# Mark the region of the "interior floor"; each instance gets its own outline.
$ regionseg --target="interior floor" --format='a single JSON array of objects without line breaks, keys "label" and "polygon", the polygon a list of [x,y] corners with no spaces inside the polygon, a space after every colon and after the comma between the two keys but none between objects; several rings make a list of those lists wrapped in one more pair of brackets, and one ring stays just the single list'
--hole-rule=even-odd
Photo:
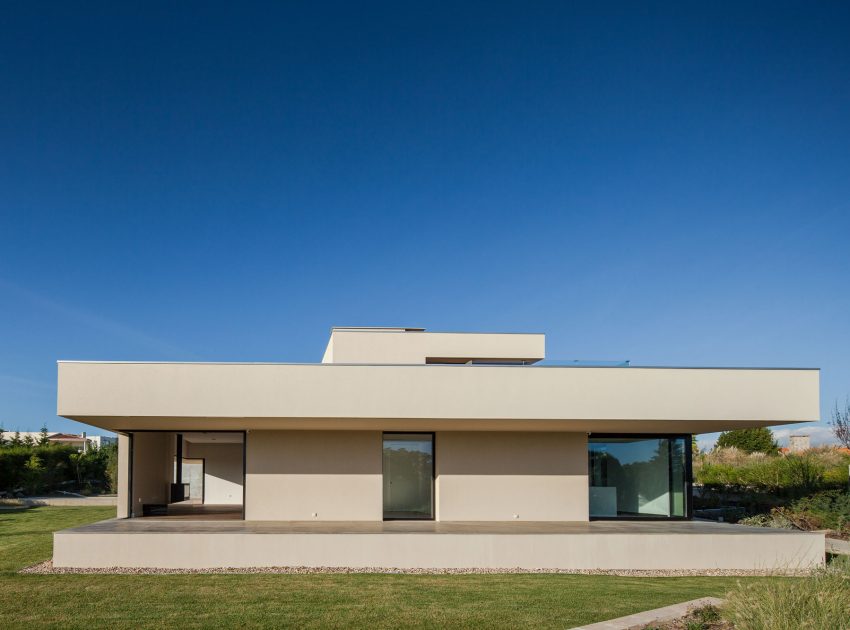
[{"label": "interior floor", "polygon": [[169,504],[165,515],[154,515],[142,517],[146,520],[212,520],[216,521],[223,520],[242,520],[242,505],[225,505],[203,504],[193,501],[187,501]]}]

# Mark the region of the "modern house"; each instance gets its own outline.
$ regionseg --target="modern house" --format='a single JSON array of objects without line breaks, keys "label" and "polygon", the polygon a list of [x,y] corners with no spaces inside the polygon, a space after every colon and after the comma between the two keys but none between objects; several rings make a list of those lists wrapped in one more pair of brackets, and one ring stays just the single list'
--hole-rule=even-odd
[{"label": "modern house", "polygon": [[819,420],[819,371],[811,369],[688,368],[546,363],[543,334],[433,333],[417,328],[334,328],[321,364],[220,363],[58,362],[58,415],[119,433],[119,519],[55,533],[54,562],[57,566],[202,567],[294,566],[611,569],[745,569],[810,566],[824,562],[823,535],[693,521],[691,505],[691,435],[697,433]]}]

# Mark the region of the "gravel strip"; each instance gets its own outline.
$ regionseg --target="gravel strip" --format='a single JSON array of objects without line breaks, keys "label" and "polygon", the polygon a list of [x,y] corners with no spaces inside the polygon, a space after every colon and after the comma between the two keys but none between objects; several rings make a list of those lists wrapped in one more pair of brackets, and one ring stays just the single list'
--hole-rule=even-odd
[{"label": "gravel strip", "polygon": [[53,567],[52,561],[47,561],[21,569],[20,574],[95,574],[128,575],[181,574],[391,574],[428,575],[505,574],[550,574],[605,575],[627,577],[682,577],[705,576],[721,577],[738,576],[798,576],[809,575],[808,571],[727,570],[722,569],[704,570],[580,570],[509,568],[499,569],[473,568],[414,568],[410,569],[379,567],[268,567],[184,569],[166,568],[135,568],[119,567],[97,568],[71,568]]}]

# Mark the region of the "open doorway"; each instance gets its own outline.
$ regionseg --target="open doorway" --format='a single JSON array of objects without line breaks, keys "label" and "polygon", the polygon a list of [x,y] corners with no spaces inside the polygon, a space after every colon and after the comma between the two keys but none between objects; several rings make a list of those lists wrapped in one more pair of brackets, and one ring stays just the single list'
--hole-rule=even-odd
[{"label": "open doorway", "polygon": [[153,431],[141,431],[131,433],[131,475],[130,484],[131,516],[185,520],[238,520],[244,518],[245,432],[201,431],[184,433]]}]

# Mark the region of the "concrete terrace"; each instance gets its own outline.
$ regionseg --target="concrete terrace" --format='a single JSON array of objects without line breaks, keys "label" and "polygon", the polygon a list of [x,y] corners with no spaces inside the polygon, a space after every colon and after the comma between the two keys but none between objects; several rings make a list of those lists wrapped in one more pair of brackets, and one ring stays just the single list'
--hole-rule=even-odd
[{"label": "concrete terrace", "polygon": [[174,520],[167,518],[148,517],[132,519],[111,519],[80,527],[63,530],[59,534],[132,534],[136,533],[157,534],[341,534],[491,534],[504,536],[517,535],[686,535],[757,536],[808,535],[803,532],[728,524],[709,521],[606,521],[572,522],[483,521],[479,522],[399,521],[302,521]]},{"label": "concrete terrace", "polygon": [[747,527],[698,521],[634,522],[595,521],[587,522],[479,522],[261,521],[159,520],[153,517],[105,521],[54,533],[54,566],[58,567],[199,569],[271,567],[442,569],[491,569],[620,570],[624,569],[709,571],[714,570],[751,570],[808,568],[824,563],[824,534]]}]

